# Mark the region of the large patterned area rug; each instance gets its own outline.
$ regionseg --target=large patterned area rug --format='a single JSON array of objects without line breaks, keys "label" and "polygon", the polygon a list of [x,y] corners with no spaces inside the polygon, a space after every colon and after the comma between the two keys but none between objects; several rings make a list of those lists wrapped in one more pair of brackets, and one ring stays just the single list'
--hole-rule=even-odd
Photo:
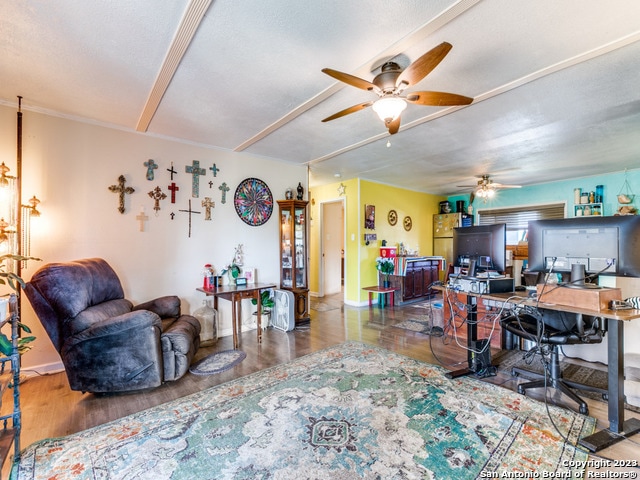
[{"label": "large patterned area rug", "polygon": [[323,479],[469,479],[501,475],[505,472],[552,472],[564,478],[582,478],[584,470],[567,467],[585,461],[588,456],[570,445],[594,430],[594,419],[551,406],[551,414],[562,433],[558,433],[548,418],[544,404],[502,388],[472,378],[446,379],[444,369],[375,347],[348,342],[209,389],[67,437],[40,441],[26,448],[11,477],[19,479]]}]

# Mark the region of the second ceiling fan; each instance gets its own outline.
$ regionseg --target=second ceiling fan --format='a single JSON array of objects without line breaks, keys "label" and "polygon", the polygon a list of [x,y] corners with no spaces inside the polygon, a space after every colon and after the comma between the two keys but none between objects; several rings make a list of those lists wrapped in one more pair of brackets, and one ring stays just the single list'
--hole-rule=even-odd
[{"label": "second ceiling fan", "polygon": [[444,42],[423,55],[403,70],[397,63],[389,61],[382,65],[381,71],[371,82],[352,75],[327,68],[321,69],[324,73],[338,80],[355,87],[376,93],[379,99],[354,105],[338,112],[322,120],[324,122],[330,121],[361,110],[371,106],[385,124],[390,134],[396,134],[400,127],[402,111],[406,108],[407,102],[418,105],[433,106],[458,106],[472,104],[473,98],[447,92],[427,91],[410,92],[403,96],[404,90],[420,81],[430,73],[444,58],[452,48],[451,44]]}]

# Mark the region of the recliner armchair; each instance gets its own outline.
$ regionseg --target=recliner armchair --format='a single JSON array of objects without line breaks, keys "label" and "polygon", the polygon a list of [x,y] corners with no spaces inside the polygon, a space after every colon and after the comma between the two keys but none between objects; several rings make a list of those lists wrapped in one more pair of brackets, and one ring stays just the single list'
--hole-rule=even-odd
[{"label": "recliner armchair", "polygon": [[175,296],[166,296],[135,306],[126,299],[118,276],[104,259],[92,258],[63,263],[51,263],[40,268],[26,285],[24,292],[62,359],[72,390],[98,393],[131,391],[159,386],[164,382],[176,380],[186,373],[200,344],[200,323],[193,316],[180,314],[180,299]]},{"label": "recliner armchair", "polygon": [[521,338],[535,343],[533,353],[540,353],[550,358],[544,360],[547,373],[541,374],[517,367],[512,368],[512,374],[536,378],[536,380],[518,385],[518,392],[524,394],[529,388],[552,387],[559,390],[578,404],[580,413],[588,414],[588,404],[569,388],[592,391],[606,395],[606,390],[569,381],[562,377],[558,350],[563,345],[591,344],[603,342],[606,327],[604,318],[584,315],[577,313],[569,313],[547,309],[538,309],[537,312],[524,313],[520,312],[513,313],[501,320],[502,327],[511,333]]}]

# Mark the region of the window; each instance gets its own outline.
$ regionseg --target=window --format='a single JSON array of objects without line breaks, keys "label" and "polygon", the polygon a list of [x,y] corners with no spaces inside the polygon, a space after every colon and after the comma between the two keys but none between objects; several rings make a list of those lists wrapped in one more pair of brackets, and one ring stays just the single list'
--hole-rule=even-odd
[{"label": "window", "polygon": [[507,245],[517,245],[519,241],[527,241],[528,222],[535,220],[565,218],[565,203],[553,203],[555,204],[533,205],[494,209],[478,210],[478,225],[486,225],[498,223],[505,223],[507,230]]}]

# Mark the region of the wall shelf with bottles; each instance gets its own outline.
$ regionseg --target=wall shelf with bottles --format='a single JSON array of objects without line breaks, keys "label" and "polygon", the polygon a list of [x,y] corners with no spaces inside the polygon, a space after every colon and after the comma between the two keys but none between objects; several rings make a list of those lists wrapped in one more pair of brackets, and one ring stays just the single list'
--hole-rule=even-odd
[{"label": "wall shelf with bottles", "polygon": [[574,205],[574,216],[578,217],[581,216],[600,216],[604,215],[604,208],[602,203],[588,203],[582,204]]}]

